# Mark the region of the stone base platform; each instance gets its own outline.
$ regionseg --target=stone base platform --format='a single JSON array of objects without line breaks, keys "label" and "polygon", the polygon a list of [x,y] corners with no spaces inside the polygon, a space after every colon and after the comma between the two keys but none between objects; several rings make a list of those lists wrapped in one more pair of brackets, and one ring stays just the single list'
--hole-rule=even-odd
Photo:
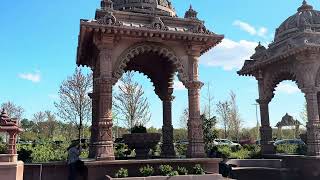
[{"label": "stone base platform", "polygon": [[15,162],[0,162],[0,180],[23,180],[24,164],[22,161],[19,161]]}]

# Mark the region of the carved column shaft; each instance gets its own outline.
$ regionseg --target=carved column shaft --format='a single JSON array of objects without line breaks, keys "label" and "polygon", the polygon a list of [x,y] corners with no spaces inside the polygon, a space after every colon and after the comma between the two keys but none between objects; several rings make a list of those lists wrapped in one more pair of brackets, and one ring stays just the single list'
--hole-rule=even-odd
[{"label": "carved column shaft", "polygon": [[274,154],[275,152],[275,150],[273,144],[271,143],[272,139],[272,129],[270,125],[269,114],[269,105],[270,99],[271,98],[267,97],[266,90],[264,86],[263,79],[260,77],[259,79],[258,77],[259,95],[259,99],[256,101],[259,103],[260,107],[261,126],[260,129],[260,135],[261,141],[260,139],[262,155],[263,154]]},{"label": "carved column shaft", "polygon": [[307,127],[307,137],[308,155],[313,156],[320,156],[320,124],[318,107],[318,103],[317,92],[313,91],[305,92],[305,94],[307,105],[308,120]]},{"label": "carved column shaft", "polygon": [[173,97],[170,95],[171,96],[164,99],[163,100],[163,120],[162,135],[163,141],[161,155],[162,157],[166,157],[170,158],[171,157],[175,157],[175,154],[173,142],[173,135],[172,116],[172,103]]},{"label": "carved column shaft", "polygon": [[17,154],[16,145],[16,133],[14,132],[9,132],[9,137],[8,150],[7,148],[8,154]]},{"label": "carved column shaft", "polygon": [[199,51],[193,51],[195,52],[190,52],[189,59],[189,82],[187,85],[188,90],[189,108],[188,132],[188,139],[189,145],[188,143],[187,157],[192,158],[202,158],[206,156],[205,154],[204,147],[203,132],[202,125],[203,123],[200,117],[200,96],[199,92],[203,84],[202,82],[198,81],[198,65],[199,61],[198,60],[199,55],[197,52]]},{"label": "carved column shaft", "polygon": [[[113,146],[112,125],[113,127],[112,118],[112,74],[111,49],[104,48],[100,48],[99,59],[100,71],[99,76],[94,79],[93,112],[94,117],[92,130],[93,138],[92,136],[93,144],[94,148],[91,149],[95,151],[95,159],[111,160],[115,159],[114,154]],[[94,154],[91,151],[90,154]]]}]

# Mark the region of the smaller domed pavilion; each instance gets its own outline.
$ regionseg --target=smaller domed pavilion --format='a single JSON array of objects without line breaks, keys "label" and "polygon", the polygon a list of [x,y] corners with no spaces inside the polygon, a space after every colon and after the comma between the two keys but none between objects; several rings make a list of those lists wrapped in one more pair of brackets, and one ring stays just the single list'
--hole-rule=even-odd
[{"label": "smaller domed pavilion", "polygon": [[253,76],[258,80],[259,92],[259,99],[256,101],[260,104],[261,126],[260,130],[261,134],[262,152],[265,154],[275,153],[272,142],[272,129],[269,120],[269,104],[273,97],[276,86],[281,82],[285,80],[290,80],[294,81],[305,95],[307,106],[308,117],[307,132],[308,155],[315,156],[320,156],[320,135],[319,104],[320,96],[319,97],[320,88],[320,12],[316,10],[304,0],[302,4],[297,10],[297,12],[282,23],[276,30],[274,41],[266,48],[259,43],[256,49],[250,60],[246,60],[244,65],[238,74],[244,76]]},{"label": "smaller domed pavilion", "polygon": [[302,124],[297,120],[296,120],[291,116],[287,113],[286,114],[282,119],[281,121],[277,123],[276,127],[278,128],[278,135],[277,139],[282,139],[282,128],[285,127],[293,126],[295,127],[294,136],[295,138],[299,138],[299,129]]}]

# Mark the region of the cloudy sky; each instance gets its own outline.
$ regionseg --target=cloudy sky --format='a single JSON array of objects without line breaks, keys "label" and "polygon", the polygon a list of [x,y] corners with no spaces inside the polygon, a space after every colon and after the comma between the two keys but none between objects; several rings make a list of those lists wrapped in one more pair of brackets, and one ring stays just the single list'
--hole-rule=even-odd
[{"label": "cloudy sky", "polygon": [[[0,103],[10,100],[25,108],[25,116],[30,119],[34,112],[48,110],[56,111],[52,103],[57,100],[57,94],[60,83],[74,71],[75,65],[77,41],[80,19],[93,19],[95,10],[100,4],[100,0],[57,0],[53,1],[33,0],[20,0],[18,1],[5,1],[1,3],[0,12],[2,19],[0,31],[0,54],[1,70]],[[244,60],[248,58],[254,53],[254,49],[259,41],[266,45],[273,40],[275,28],[279,26],[286,18],[296,13],[296,9],[301,5],[302,0],[220,0],[172,0],[179,17],[183,16],[190,4],[199,12],[198,17],[205,21],[208,28],[216,33],[225,35],[224,41],[218,46],[200,58],[200,79],[207,84],[210,83],[215,103],[227,100],[231,90],[236,93],[239,107],[244,127],[253,127],[256,123],[255,108],[254,104],[257,97],[257,83],[254,78],[246,77],[240,77],[235,73],[243,64]],[[275,97],[270,105],[270,116],[272,127],[277,123],[286,112],[299,119],[304,104],[304,96],[293,82],[285,81],[278,85]],[[162,127],[161,101],[154,95],[152,86],[148,79],[141,75],[135,76],[142,84],[151,105],[152,119],[148,126]],[[173,113],[174,126],[179,127],[179,118],[183,110],[187,105],[187,93],[182,84],[177,81],[175,85],[176,89]],[[318,10],[319,2],[315,0],[307,1]],[[202,91],[203,96],[206,92],[205,87]],[[202,98],[202,104],[206,99]]]}]

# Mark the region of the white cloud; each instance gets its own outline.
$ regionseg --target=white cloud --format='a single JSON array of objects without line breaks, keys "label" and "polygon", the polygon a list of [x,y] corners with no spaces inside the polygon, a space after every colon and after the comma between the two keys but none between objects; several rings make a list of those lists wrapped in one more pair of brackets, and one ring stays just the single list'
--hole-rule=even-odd
[{"label": "white cloud", "polygon": [[186,89],[182,82],[178,81],[174,81],[174,87],[173,85],[174,89],[175,90],[179,90],[177,91],[185,90],[186,90]]},{"label": "white cloud", "polygon": [[241,40],[238,42],[228,39],[224,39],[219,45],[208,52],[201,57],[200,62],[201,63],[205,65],[210,66],[223,67],[224,70],[228,70],[239,69],[243,66],[244,61],[248,59],[254,54],[255,50],[254,51],[255,48],[258,44],[255,42],[245,40]]},{"label": "white cloud", "polygon": [[242,30],[250,34],[250,35],[257,36],[265,38],[267,37],[268,29],[264,27],[261,27],[257,28],[253,26],[246,22],[238,20],[235,20],[233,23],[234,26],[238,27]]},{"label": "white cloud", "polygon": [[242,30],[252,35],[256,35],[257,33],[256,29],[254,27],[247,23],[239,20],[237,20],[233,22],[233,25],[238,27]]},{"label": "white cloud", "polygon": [[276,90],[276,92],[288,94],[293,94],[301,92],[299,88],[295,85],[292,83],[287,82],[283,82],[281,83],[277,86],[275,90]]},{"label": "white cloud", "polygon": [[23,79],[31,81],[34,83],[38,83],[42,80],[41,79],[40,71],[36,71],[33,73],[22,73],[18,75],[21,79]]}]

